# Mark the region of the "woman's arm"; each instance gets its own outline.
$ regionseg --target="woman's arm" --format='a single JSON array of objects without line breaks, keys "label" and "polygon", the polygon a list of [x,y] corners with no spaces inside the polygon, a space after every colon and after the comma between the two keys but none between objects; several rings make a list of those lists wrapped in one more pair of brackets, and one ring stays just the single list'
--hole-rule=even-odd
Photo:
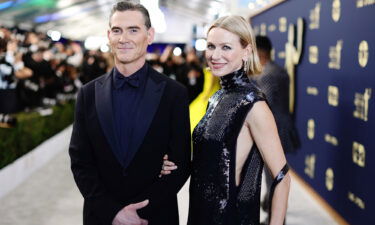
[{"label": "woman's arm", "polygon": [[[250,129],[251,135],[255,142],[265,162],[274,179],[287,162],[284,154],[274,118],[267,104],[263,101],[260,101],[255,103],[252,109],[247,116],[246,122]],[[287,173],[283,180],[276,186],[272,201],[270,225],[283,225],[285,215],[287,209],[288,197],[290,186],[290,178]]]}]

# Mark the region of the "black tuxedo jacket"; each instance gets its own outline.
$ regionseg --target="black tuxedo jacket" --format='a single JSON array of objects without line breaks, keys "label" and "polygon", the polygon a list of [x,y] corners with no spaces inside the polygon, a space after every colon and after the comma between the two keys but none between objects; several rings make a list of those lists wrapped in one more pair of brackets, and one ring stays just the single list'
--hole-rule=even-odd
[{"label": "black tuxedo jacket", "polygon": [[[113,70],[82,87],[78,94],[76,105],[75,118],[69,150],[73,175],[77,185],[84,198],[83,220],[85,225],[110,225],[118,212],[127,205],[149,199],[149,205],[137,211],[140,217],[148,220],[150,225],[178,225],[177,193],[190,175],[191,146],[187,91],[183,86],[152,69],[148,65],[146,86],[137,112],[133,138],[130,145],[136,150],[131,162],[127,167],[123,168],[111,149],[118,148],[115,132],[112,105],[112,80]],[[168,154],[170,159],[178,165],[178,169],[168,176],[158,177],[162,164],[162,158],[164,154]]]}]

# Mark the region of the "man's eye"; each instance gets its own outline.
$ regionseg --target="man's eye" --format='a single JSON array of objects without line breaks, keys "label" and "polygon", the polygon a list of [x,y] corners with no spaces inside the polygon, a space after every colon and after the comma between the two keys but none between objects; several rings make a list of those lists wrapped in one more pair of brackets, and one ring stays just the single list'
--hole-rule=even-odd
[{"label": "man's eye", "polygon": [[130,29],[131,34],[132,33],[134,33],[138,32],[138,29]]},{"label": "man's eye", "polygon": [[116,34],[121,32],[121,30],[119,29],[112,29],[112,32]]}]

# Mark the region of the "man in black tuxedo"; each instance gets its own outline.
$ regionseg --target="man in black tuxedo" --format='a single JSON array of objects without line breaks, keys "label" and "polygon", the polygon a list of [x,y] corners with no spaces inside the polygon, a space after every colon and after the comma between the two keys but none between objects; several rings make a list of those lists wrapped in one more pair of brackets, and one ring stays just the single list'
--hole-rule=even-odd
[{"label": "man in black tuxedo", "polygon": [[[142,224],[159,225],[177,225],[178,221],[177,193],[188,178],[190,170],[191,149],[187,91],[183,86],[154,70],[145,62],[147,47],[153,41],[154,33],[147,10],[142,5],[129,2],[118,2],[113,8],[110,18],[110,27],[108,31],[109,42],[115,61],[115,67],[108,73],[84,85],[78,93],[73,131],[69,151],[71,159],[71,168],[78,187],[84,198],[83,223],[87,225],[138,225]],[[159,177],[163,158],[166,153],[180,168],[174,173],[168,176]]]}]

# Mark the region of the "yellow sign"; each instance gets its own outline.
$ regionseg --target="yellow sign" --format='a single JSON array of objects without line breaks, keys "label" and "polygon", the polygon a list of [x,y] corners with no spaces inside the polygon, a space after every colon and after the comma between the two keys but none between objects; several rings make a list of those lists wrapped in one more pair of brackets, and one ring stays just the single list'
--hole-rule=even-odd
[{"label": "yellow sign", "polygon": [[319,92],[317,88],[315,87],[308,86],[306,89],[307,94],[317,96]]},{"label": "yellow sign", "polygon": [[357,8],[360,8],[368,6],[373,5],[375,4],[375,0],[357,0],[357,5],[356,3]]},{"label": "yellow sign", "polygon": [[306,175],[310,177],[312,179],[314,178],[315,168],[316,159],[316,155],[314,154],[310,154],[312,155],[307,155],[305,158],[305,167],[304,171]]},{"label": "yellow sign", "polygon": [[334,186],[334,173],[332,169],[333,168],[328,168],[326,171],[326,177],[325,181],[326,187],[328,191],[332,191]]},{"label": "yellow sign", "polygon": [[356,118],[366,121],[368,120],[369,98],[370,100],[371,96],[372,88],[366,88],[364,94],[359,93],[355,93],[354,106],[355,104],[356,108],[354,112],[353,111],[353,116]]},{"label": "yellow sign", "polygon": [[358,60],[361,67],[365,67],[367,64],[369,56],[369,46],[367,42],[368,41],[363,40],[359,45]]},{"label": "yellow sign", "polygon": [[318,62],[319,54],[319,50],[317,46],[310,46],[309,49],[309,62],[312,64],[317,64]]},{"label": "yellow sign", "polygon": [[260,35],[265,36],[267,35],[267,25],[264,23],[263,22],[260,26]]},{"label": "yellow sign", "polygon": [[271,55],[270,53],[272,61],[276,60],[275,59],[275,50],[274,47],[271,51]]},{"label": "yellow sign", "polygon": [[285,59],[285,52],[284,51],[280,51],[279,53],[278,51],[278,57],[281,59]]},{"label": "yellow sign", "polygon": [[348,199],[355,204],[360,208],[363,210],[365,209],[365,203],[362,199],[358,197],[353,193],[349,191],[348,194]]},{"label": "yellow sign", "polygon": [[309,119],[307,125],[307,135],[308,139],[312,140],[313,138],[314,140],[315,132],[315,123],[313,119]]},{"label": "yellow sign", "polygon": [[329,55],[330,61],[328,65],[329,68],[333,69],[337,69],[337,70],[341,68],[341,51],[343,47],[343,42],[342,40],[338,40],[336,46],[334,46],[330,47],[329,51]]},{"label": "yellow sign", "polygon": [[332,145],[336,146],[338,145],[338,141],[337,138],[329,134],[325,134],[325,141],[328,143],[332,144]]},{"label": "yellow sign", "polygon": [[314,29],[319,29],[320,21],[320,14],[321,4],[320,2],[316,3],[316,4],[314,9],[310,10],[310,20],[309,29],[313,30]]},{"label": "yellow sign", "polygon": [[340,0],[333,0],[332,7],[332,19],[336,22],[338,22],[340,18],[341,12],[341,4]]},{"label": "yellow sign", "polygon": [[366,155],[365,147],[361,144],[357,142],[353,142],[352,154],[352,158],[354,163],[361,167],[365,167],[365,163]]},{"label": "yellow sign", "polygon": [[260,31],[259,26],[254,26],[253,29],[255,34],[260,34]]},{"label": "yellow sign", "polygon": [[279,18],[279,30],[281,33],[286,32],[287,28],[287,21],[286,17],[283,17]]},{"label": "yellow sign", "polygon": [[276,30],[276,25],[275,24],[271,24],[270,26],[269,24],[268,31],[271,32],[272,32]]},{"label": "yellow sign", "polygon": [[332,85],[328,86],[328,101],[329,105],[337,107],[339,103],[339,91],[338,87],[334,86],[330,86]]}]

